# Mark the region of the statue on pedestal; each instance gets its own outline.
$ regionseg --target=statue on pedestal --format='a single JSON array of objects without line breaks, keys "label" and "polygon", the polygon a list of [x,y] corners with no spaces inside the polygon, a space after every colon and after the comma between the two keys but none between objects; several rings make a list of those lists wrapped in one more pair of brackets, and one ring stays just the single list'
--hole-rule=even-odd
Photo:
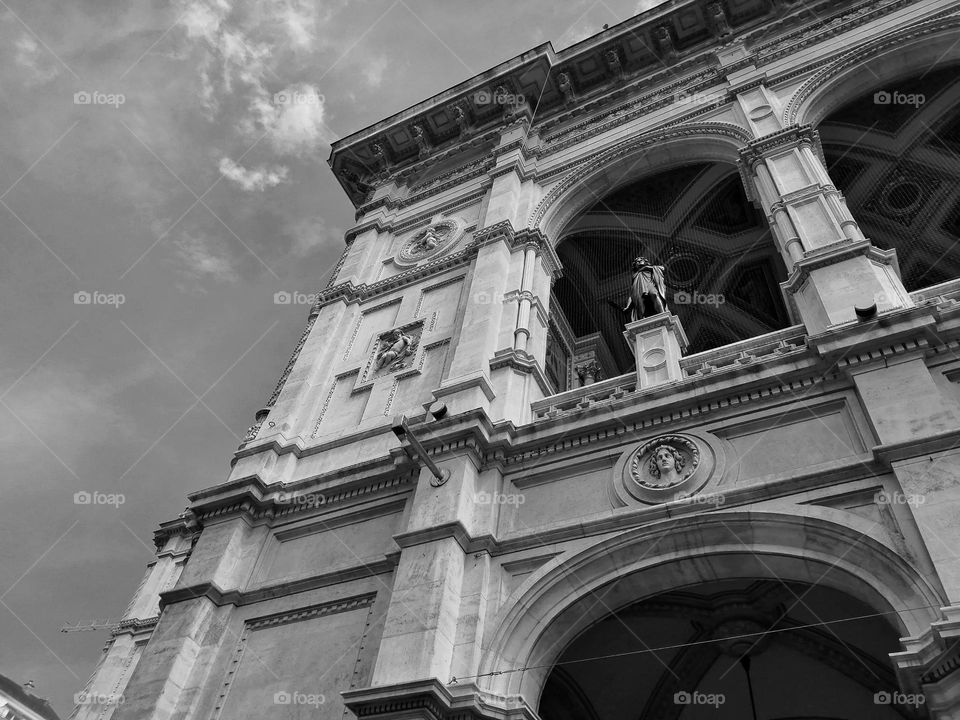
[{"label": "statue on pedestal", "polygon": [[632,322],[667,311],[666,296],[666,290],[663,266],[650,264],[646,257],[639,256],[632,263],[633,280],[629,299],[622,311],[630,313],[630,321]]}]

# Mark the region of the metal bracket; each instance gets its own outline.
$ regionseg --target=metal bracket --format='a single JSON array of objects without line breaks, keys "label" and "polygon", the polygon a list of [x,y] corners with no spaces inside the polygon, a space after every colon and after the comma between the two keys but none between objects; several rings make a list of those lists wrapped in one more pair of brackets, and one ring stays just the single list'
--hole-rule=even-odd
[{"label": "metal bracket", "polygon": [[426,466],[434,476],[430,482],[431,486],[438,487],[444,485],[450,478],[450,470],[439,468],[429,456],[424,447],[412,432],[405,416],[401,414],[395,417],[391,429],[401,442],[401,447],[408,457],[414,462]]}]

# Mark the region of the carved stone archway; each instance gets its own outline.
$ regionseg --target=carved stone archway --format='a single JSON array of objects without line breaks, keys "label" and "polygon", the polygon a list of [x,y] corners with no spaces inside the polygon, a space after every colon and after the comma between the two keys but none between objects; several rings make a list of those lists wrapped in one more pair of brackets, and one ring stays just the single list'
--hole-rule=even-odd
[{"label": "carved stone archway", "polygon": [[[571,556],[561,555],[534,573],[508,600],[493,626],[498,629],[485,644],[478,684],[483,691],[519,698],[536,708],[542,689],[555,661],[572,638],[610,612],[663,592],[719,579],[764,578],[818,584],[839,590],[890,616],[889,620],[903,637],[914,637],[928,631],[946,600],[920,574],[878,537],[875,524],[841,511],[809,507],[787,513],[731,511],[665,521],[608,538]],[[596,602],[596,592],[604,588],[604,603]]]},{"label": "carved stone archway", "polygon": [[739,149],[753,139],[746,130],[730,123],[713,122],[668,127],[628,139],[606,150],[586,159],[554,186],[533,210],[527,222],[527,227],[541,230],[554,244],[558,242],[562,229],[576,216],[610,191],[655,171],[693,162],[720,162],[737,165]]},{"label": "carved stone archway", "polygon": [[956,41],[960,18],[955,16],[928,20],[892,33],[844,54],[804,82],[784,107],[783,116],[784,128],[796,125],[817,125],[832,112],[866,89],[905,78],[938,65],[945,65],[960,59],[960,45]]}]

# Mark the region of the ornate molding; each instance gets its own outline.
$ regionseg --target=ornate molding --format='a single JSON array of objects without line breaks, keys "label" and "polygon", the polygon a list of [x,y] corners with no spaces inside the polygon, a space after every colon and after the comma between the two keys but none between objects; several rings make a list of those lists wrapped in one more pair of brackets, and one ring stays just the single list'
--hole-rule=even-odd
[{"label": "ornate molding", "polygon": [[782,119],[784,125],[797,125],[800,107],[819,89],[827,85],[828,81],[847,70],[881,54],[890,47],[900,47],[906,41],[941,32],[960,26],[960,17],[952,17],[944,20],[944,16],[955,15],[956,8],[939,14],[935,19],[928,19],[901,30],[895,31],[876,40],[859,45],[854,49],[840,55],[829,65],[815,74],[802,85],[784,107]]},{"label": "ornate molding", "polygon": [[[599,151],[580,161],[580,169],[567,175],[543,198],[530,215],[526,226],[538,230],[548,210],[555,205],[568,190],[583,183],[588,177],[601,174],[606,171],[609,165],[623,157],[655,144],[687,138],[725,139],[738,146],[742,146],[752,141],[752,137],[746,130],[728,123],[713,122],[674,126],[654,130],[634,138],[627,139],[608,149]],[[561,218],[574,214],[578,209],[574,208],[568,210]]]}]

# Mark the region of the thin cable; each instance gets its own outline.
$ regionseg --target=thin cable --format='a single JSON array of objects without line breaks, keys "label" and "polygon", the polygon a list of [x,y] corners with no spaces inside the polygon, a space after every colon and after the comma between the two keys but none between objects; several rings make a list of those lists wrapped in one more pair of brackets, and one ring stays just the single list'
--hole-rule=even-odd
[{"label": "thin cable", "polygon": [[650,653],[742,639],[810,628],[874,618],[918,610],[940,609],[940,606],[925,605],[920,606],[837,619],[762,631],[705,640],[695,641],[653,648],[649,648],[578,659],[554,662],[540,665],[534,665],[467,676],[457,677],[452,677],[449,684],[454,684],[463,680],[474,679],[530,670],[550,668],[558,666]]}]

